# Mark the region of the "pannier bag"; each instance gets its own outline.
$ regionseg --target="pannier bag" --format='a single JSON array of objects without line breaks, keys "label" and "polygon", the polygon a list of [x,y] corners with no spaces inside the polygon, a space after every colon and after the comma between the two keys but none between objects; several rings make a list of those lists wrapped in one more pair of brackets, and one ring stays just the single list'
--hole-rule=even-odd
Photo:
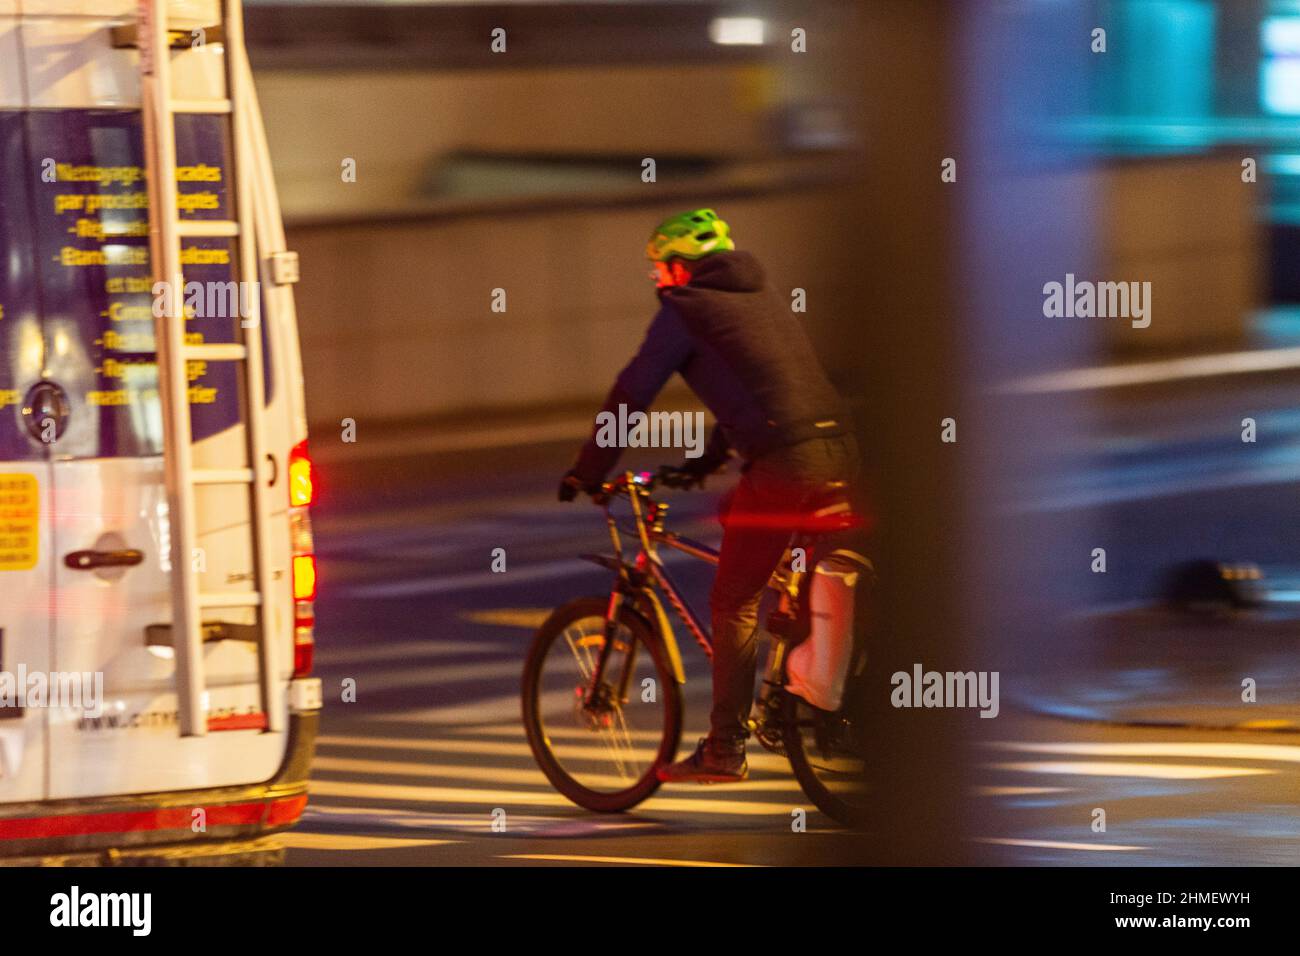
[{"label": "pannier bag", "polygon": [[865,559],[851,551],[837,550],[816,563],[810,584],[810,630],[807,638],[790,652],[787,663],[787,690],[822,710],[835,711],[840,708],[845,682],[853,653],[854,617],[854,597],[860,575],[871,568]]}]

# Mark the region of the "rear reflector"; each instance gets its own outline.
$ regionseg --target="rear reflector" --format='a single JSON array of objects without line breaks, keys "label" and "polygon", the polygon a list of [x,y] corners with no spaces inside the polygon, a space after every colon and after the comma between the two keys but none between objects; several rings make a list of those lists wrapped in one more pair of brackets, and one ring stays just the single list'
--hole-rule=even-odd
[{"label": "rear reflector", "polygon": [[309,511],[305,508],[294,508],[289,511],[290,520],[291,550],[294,555],[314,553],[314,539]]},{"label": "rear reflector", "polygon": [[300,678],[310,675],[313,666],[314,652],[314,605],[307,601],[300,601],[295,603],[294,658],[293,677]]},{"label": "rear reflector", "polygon": [[314,664],[314,637],[311,628],[298,628],[295,633],[293,678],[302,678],[310,675]]}]

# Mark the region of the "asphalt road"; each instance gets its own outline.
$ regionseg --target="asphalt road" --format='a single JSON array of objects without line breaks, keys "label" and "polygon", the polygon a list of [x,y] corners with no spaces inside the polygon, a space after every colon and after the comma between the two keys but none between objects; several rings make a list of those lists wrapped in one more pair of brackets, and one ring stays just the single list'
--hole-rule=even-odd
[{"label": "asphalt road", "polygon": [[[325,707],[308,811],[300,827],[282,837],[293,865],[533,865],[590,864],[754,865],[871,863],[871,841],[841,829],[815,811],[779,758],[760,752],[751,757],[752,779],[737,787],[668,786],[634,812],[609,816],[583,812],[552,790],[534,764],[519,723],[518,685],[524,651],[537,624],[553,607],[576,595],[607,593],[608,574],[574,557],[607,545],[597,511],[585,504],[558,505],[553,489],[574,448],[553,429],[534,432],[547,441],[529,444],[527,427],[443,437],[361,435],[356,447],[332,446],[330,436],[313,437],[321,476],[315,521],[320,561],[317,669],[325,684]],[[1104,706],[1071,721],[1041,695],[1005,703],[990,742],[981,748],[966,799],[989,829],[974,835],[989,862],[1032,864],[1295,864],[1300,862],[1300,739],[1290,733],[1190,727],[1181,718],[1146,726],[1109,722]],[[1159,487],[1160,470],[1141,470],[1149,486],[1134,495],[1134,483],[1103,462],[1088,473],[1085,500],[1036,504],[1033,511],[1104,507],[1179,512],[1191,499],[1217,490],[1203,465],[1188,484],[1174,467],[1169,487]],[[704,731],[708,695],[707,664],[693,646],[683,646],[688,672],[685,747]],[[712,515],[718,491],[674,496],[671,524],[703,541],[718,537]],[[1277,487],[1268,481],[1238,482],[1240,462],[1218,483],[1236,507],[1277,510]],[[706,607],[708,568],[679,574],[698,609]],[[1193,702],[1200,685],[1168,683],[1166,697]],[[490,569],[496,548],[506,549],[506,572]],[[806,833],[791,828],[797,809],[808,811]],[[343,687],[355,680],[356,701],[343,702]],[[631,463],[650,467],[660,459],[642,456]],[[1188,454],[1213,454],[1193,441]]]}]

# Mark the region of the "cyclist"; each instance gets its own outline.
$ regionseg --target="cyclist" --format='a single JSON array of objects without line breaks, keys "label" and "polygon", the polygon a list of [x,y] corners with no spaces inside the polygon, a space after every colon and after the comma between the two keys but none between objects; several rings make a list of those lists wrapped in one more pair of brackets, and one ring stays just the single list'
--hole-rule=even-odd
[{"label": "cyclist", "polygon": [[[744,780],[748,774],[745,750],[756,663],[758,607],[766,584],[784,554],[795,524],[831,482],[851,481],[856,468],[856,447],[845,421],[843,404],[818,361],[809,338],[784,299],[767,286],[762,267],[753,255],[735,248],[728,225],[709,208],[678,214],[662,222],[651,235],[646,254],[653,263],[660,306],[638,351],[616,379],[606,399],[604,410],[645,411],[673,373],[679,373],[717,420],[703,455],[670,470],[669,481],[688,488],[723,466],[734,451],[743,460],[742,477],[723,515],[724,534],[719,565],[710,598],[713,641],[713,702],[709,732],[691,756],[659,770],[660,780],[714,783]],[[620,457],[621,448],[598,444],[595,430],[560,484],[559,499],[572,501],[579,490],[594,491]]]}]

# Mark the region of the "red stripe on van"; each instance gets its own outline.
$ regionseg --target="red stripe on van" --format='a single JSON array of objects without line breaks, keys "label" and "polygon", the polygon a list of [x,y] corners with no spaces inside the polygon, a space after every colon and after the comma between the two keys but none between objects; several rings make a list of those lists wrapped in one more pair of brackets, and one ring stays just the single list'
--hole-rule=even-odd
[{"label": "red stripe on van", "polygon": [[[89,814],[74,814],[7,820],[0,820],[0,839],[26,839],[127,832],[190,829],[193,819],[191,807],[180,807],[145,811]],[[268,826],[280,826],[294,822],[300,817],[308,799],[305,794],[276,800],[216,806],[205,808],[208,826],[248,825],[261,823]]]},{"label": "red stripe on van", "polygon": [[216,718],[209,718],[207,726],[208,731],[225,731],[251,729],[265,730],[267,723],[267,717],[265,713],[257,713],[253,714],[242,714]]},{"label": "red stripe on van", "polygon": [[277,826],[291,824],[298,820],[306,806],[308,798],[306,794],[295,797],[285,798],[274,801],[270,804],[265,822],[266,826]]}]

